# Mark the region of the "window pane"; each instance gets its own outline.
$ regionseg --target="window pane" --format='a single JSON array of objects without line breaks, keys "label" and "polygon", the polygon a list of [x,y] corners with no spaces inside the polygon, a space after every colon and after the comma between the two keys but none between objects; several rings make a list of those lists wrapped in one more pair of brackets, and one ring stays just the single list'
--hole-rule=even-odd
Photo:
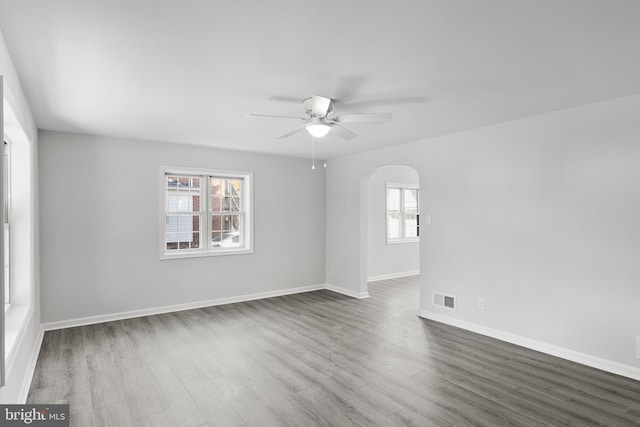
[{"label": "window pane", "polygon": [[241,210],[241,201],[240,197],[235,196],[230,198],[230,211],[236,212],[240,212]]},{"label": "window pane", "polygon": [[212,195],[220,197],[224,195],[224,190],[222,186],[221,179],[217,178],[212,178],[210,179],[211,185]]},{"label": "window pane", "polygon": [[387,213],[387,239],[401,238],[400,230],[401,231],[400,219],[400,215],[396,213]]},{"label": "window pane", "polygon": [[405,213],[418,213],[418,189],[404,189],[404,203]]},{"label": "window pane", "polygon": [[240,215],[221,215],[222,229],[224,231],[239,231],[241,227],[240,220]]},{"label": "window pane", "polygon": [[178,242],[178,229],[179,215],[166,215],[166,234],[165,241],[169,243]]},{"label": "window pane", "polygon": [[187,176],[167,176],[166,213],[185,212],[198,212],[200,209],[200,178]]},{"label": "window pane", "polygon": [[232,229],[232,221],[231,219],[232,217],[228,215],[224,215],[222,218],[222,224],[224,233],[225,232],[230,232]]},{"label": "window pane", "polygon": [[242,231],[242,216],[233,214],[235,215],[212,215],[212,239],[211,243],[213,247],[237,247],[242,246],[243,242]]},{"label": "window pane", "polygon": [[409,238],[418,236],[417,229],[417,214],[413,213],[408,213],[410,214],[405,214],[405,237]]},{"label": "window pane", "polygon": [[177,210],[178,202],[177,194],[169,192],[167,195],[166,200],[166,212],[174,212]]},{"label": "window pane", "polygon": [[222,181],[224,193],[225,196],[229,196],[232,194],[233,190],[231,186],[231,180],[229,179],[223,179]]},{"label": "window pane", "polygon": [[9,224],[5,222],[4,227],[4,294],[5,292],[4,303],[9,305],[11,301],[10,288],[10,278],[11,280],[10,271],[10,234]]},{"label": "window pane", "polygon": [[392,212],[400,212],[400,188],[387,188],[387,211]]},{"label": "window pane", "polygon": [[229,182],[229,195],[237,197],[241,196],[242,192],[242,184],[243,180],[241,179],[230,179]]},{"label": "window pane", "polygon": [[11,197],[10,193],[11,187],[10,182],[11,180],[9,154],[9,144],[5,141],[3,145],[4,188],[4,260],[4,264],[3,268],[4,274],[4,300],[5,306],[11,303],[11,290],[10,282],[11,278],[10,269],[11,260],[10,247],[10,218],[9,214],[11,202]]},{"label": "window pane", "polygon": [[200,248],[200,215],[186,215],[174,214],[166,216],[166,234],[165,239],[167,250],[178,249]]},{"label": "window pane", "polygon": [[174,211],[183,212],[188,212],[192,211],[190,202],[190,198],[188,194],[182,194],[178,193],[169,198],[175,199],[175,207]]},{"label": "window pane", "polygon": [[211,243],[212,247],[239,247],[243,245],[243,237],[241,232],[242,226],[242,203],[243,179],[212,177],[211,180],[212,189],[211,214]]},{"label": "window pane", "polygon": [[177,241],[182,242],[190,242],[190,237],[192,233],[192,225],[191,218],[185,215],[177,216],[176,226],[177,224],[176,231]]},{"label": "window pane", "polygon": [[220,212],[222,209],[222,201],[221,197],[217,196],[213,196],[212,199],[212,206],[211,208],[212,212]]},{"label": "window pane", "polygon": [[194,206],[194,197],[198,197],[188,193],[181,193],[176,195],[176,211],[181,212],[191,212],[195,211]]},{"label": "window pane", "polygon": [[211,230],[214,231],[221,231],[222,229],[222,216],[220,215],[212,215],[211,220]]},{"label": "window pane", "polygon": [[219,178],[211,177],[211,184],[212,188],[211,211],[212,213],[219,212],[242,212],[242,201],[241,196],[243,179],[235,179]]}]

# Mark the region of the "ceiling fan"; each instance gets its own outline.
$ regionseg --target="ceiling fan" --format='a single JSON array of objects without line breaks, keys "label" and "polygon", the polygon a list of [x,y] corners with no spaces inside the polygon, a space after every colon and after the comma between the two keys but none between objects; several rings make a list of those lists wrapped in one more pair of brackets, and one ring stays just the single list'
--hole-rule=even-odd
[{"label": "ceiling fan", "polygon": [[341,125],[344,123],[379,123],[391,120],[391,113],[372,113],[350,114],[337,115],[333,110],[335,103],[333,99],[321,96],[313,96],[302,101],[306,113],[306,117],[287,116],[258,114],[249,114],[250,116],[295,119],[305,123],[278,137],[280,139],[289,137],[301,131],[305,130],[311,135],[316,138],[321,138],[327,135],[330,131],[334,133],[338,136],[346,140],[350,140],[358,136],[354,133]]}]

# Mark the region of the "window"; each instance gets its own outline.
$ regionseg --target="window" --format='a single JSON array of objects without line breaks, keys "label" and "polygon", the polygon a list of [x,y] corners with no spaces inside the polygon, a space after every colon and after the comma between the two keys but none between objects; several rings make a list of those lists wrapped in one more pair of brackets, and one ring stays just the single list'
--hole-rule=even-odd
[{"label": "window", "polygon": [[401,184],[387,184],[386,193],[386,220],[387,244],[395,243],[414,242],[419,241],[419,191],[417,186]]},{"label": "window", "polygon": [[163,196],[162,241],[161,258],[165,259],[185,257],[252,253],[252,229],[251,196],[252,174],[245,172],[215,171],[196,170],[180,168],[162,168],[162,192]]},{"label": "window", "polygon": [[10,165],[9,154],[9,145],[5,140],[3,150],[3,165],[4,201],[4,210],[3,214],[4,222],[4,264],[3,268],[4,274],[4,298],[5,310],[9,308],[11,302],[10,269],[10,205],[11,201],[10,190],[11,189],[10,180],[11,175],[9,169]]},{"label": "window", "polygon": [[34,216],[35,184],[34,177],[35,157],[35,147],[23,128],[7,98],[3,98],[3,103],[0,112],[4,123],[3,132],[4,139],[7,143],[2,161],[3,171],[0,175],[0,179],[4,180],[3,188],[5,195],[2,199],[6,209],[2,214],[4,220],[2,251],[9,254],[4,259],[2,282],[9,284],[1,290],[2,299],[8,296],[10,304],[4,308],[4,322],[0,322],[0,340],[4,346],[4,358],[0,357],[0,373],[5,368],[1,365],[11,366],[19,355],[20,343],[26,342],[25,338],[34,331],[32,319],[34,314],[35,254],[34,248],[36,240]]}]

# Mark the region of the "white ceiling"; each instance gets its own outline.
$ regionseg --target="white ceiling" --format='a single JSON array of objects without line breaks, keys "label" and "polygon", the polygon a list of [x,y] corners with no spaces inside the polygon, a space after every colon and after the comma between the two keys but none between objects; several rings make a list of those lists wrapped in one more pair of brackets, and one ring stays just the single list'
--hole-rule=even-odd
[{"label": "white ceiling", "polygon": [[302,105],[281,98],[303,99],[314,94],[337,98],[336,112],[392,112],[393,121],[383,124],[349,124],[359,137],[347,143],[330,134],[319,154],[327,158],[458,131],[640,92],[640,2],[636,0],[327,0],[320,2],[285,0],[256,1],[158,0],[0,0],[0,25],[38,125],[42,129],[205,145],[306,157],[310,156],[310,136],[304,132],[284,141],[276,137],[300,124],[294,121],[248,117],[247,113],[301,115]]}]

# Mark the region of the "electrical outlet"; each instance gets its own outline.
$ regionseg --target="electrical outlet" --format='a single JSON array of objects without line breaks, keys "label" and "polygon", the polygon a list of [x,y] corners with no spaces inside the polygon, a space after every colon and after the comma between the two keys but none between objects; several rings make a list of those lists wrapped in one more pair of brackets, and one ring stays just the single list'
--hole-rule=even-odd
[{"label": "electrical outlet", "polygon": [[484,298],[479,298],[478,301],[478,309],[484,311],[486,308],[486,302]]}]

